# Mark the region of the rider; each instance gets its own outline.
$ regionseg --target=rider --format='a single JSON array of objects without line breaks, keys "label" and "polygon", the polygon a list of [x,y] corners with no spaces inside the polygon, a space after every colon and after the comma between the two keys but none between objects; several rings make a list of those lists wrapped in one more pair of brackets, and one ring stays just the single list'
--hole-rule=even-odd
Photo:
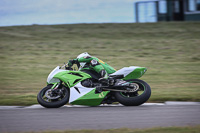
[{"label": "rider", "polygon": [[110,66],[106,63],[99,59],[95,57],[90,55],[86,52],[83,53],[77,56],[77,58],[72,60],[69,60],[68,65],[70,67],[74,64],[79,64],[77,65],[82,67],[80,69],[81,71],[88,70],[93,70],[97,72],[100,76],[101,77],[97,80],[99,80],[101,84],[102,83],[109,85],[113,85],[115,81],[108,79],[108,74],[111,74],[115,72],[116,70]]}]

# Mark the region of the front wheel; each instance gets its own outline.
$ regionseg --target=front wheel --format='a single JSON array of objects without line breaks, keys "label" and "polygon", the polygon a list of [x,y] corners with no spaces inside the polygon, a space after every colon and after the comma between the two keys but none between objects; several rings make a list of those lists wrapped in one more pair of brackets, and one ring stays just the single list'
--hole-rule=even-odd
[{"label": "front wheel", "polygon": [[150,98],[151,94],[151,89],[149,85],[145,82],[141,80],[137,79],[132,79],[130,80],[125,80],[128,82],[133,83],[137,83],[135,84],[139,85],[139,89],[135,92],[116,92],[114,93],[115,97],[119,103],[120,103],[126,106],[136,106],[140,105],[144,103]]},{"label": "front wheel", "polygon": [[51,89],[52,85],[49,85],[47,86],[40,91],[37,96],[37,100],[39,104],[40,104],[44,107],[49,108],[58,108],[66,104],[69,100],[69,90],[64,86],[62,86],[62,87],[55,90],[53,90]]}]

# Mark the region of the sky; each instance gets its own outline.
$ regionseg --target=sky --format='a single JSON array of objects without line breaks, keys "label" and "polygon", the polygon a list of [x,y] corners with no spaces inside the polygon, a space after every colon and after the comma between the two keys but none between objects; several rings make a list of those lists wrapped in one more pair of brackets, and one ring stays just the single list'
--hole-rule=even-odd
[{"label": "sky", "polygon": [[[84,23],[135,23],[135,15],[134,2],[142,0],[0,0],[0,26],[26,25],[39,24],[45,25],[46,24],[63,24]],[[146,7],[140,6],[141,9]],[[140,14],[144,14],[144,12],[140,12]],[[152,15],[150,12],[149,14],[151,17]],[[151,22],[156,21],[152,19]],[[149,8],[152,8],[151,4]],[[142,18],[141,21],[145,21]]]}]

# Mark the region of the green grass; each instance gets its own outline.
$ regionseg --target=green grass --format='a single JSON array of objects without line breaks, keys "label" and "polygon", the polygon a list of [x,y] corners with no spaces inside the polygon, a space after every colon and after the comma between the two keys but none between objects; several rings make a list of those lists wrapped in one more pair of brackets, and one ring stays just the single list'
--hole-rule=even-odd
[{"label": "green grass", "polygon": [[145,129],[133,129],[125,128],[115,129],[99,130],[74,130],[58,131],[50,131],[34,132],[26,132],[29,133],[199,133],[200,130],[200,126],[195,126],[191,127],[165,127]]},{"label": "green grass", "polygon": [[200,70],[200,22],[171,22],[169,23],[128,24],[85,24],[63,25],[49,25],[44,26],[40,25],[24,26],[0,27],[0,100],[0,105],[28,105],[37,103],[36,98],[37,93],[46,85],[46,79],[51,70],[58,65],[61,65],[69,60],[74,58],[79,54],[86,51],[92,55],[101,59],[117,69],[127,66],[143,66],[149,69],[141,79],[149,83],[152,89],[152,95],[149,102],[162,102],[167,100],[188,101],[200,101]]}]

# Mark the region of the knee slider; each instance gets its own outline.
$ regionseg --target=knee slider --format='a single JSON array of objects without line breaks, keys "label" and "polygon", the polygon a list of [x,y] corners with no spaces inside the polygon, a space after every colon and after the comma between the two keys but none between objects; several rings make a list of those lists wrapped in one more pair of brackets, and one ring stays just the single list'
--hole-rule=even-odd
[{"label": "knee slider", "polygon": [[92,61],[91,59],[91,65],[94,66],[99,65],[99,62],[98,61],[93,59]]}]

